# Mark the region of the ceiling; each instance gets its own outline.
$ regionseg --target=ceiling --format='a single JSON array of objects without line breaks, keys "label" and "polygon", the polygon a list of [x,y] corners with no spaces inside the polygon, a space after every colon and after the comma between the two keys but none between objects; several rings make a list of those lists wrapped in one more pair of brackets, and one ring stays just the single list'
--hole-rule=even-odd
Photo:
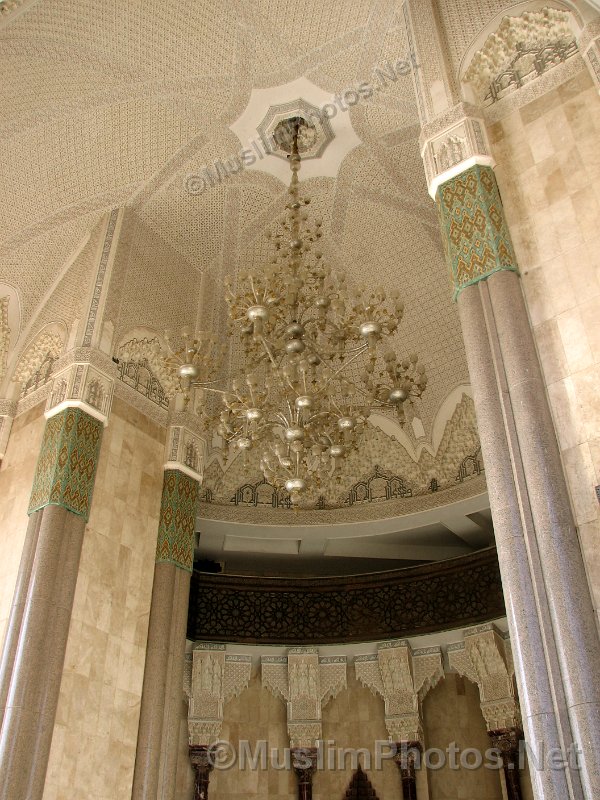
[{"label": "ceiling", "polygon": [[[47,323],[61,322],[69,329],[78,315],[82,286],[88,285],[103,212],[122,205],[126,210],[106,312],[114,328],[114,350],[135,327],[159,331],[196,321],[200,327],[224,332],[223,278],[261,263],[267,252],[263,233],[284,202],[286,186],[277,175],[258,164],[194,195],[187,190],[186,177],[240,152],[237,122],[251,109],[260,122],[270,106],[295,97],[299,83],[286,94],[280,86],[297,81],[328,97],[361,83],[380,81],[379,72],[409,54],[407,31],[399,0],[228,0],[180,0],[175,3],[74,0],[23,3],[12,16],[0,17],[0,199],[4,213],[0,244],[0,282],[17,288],[20,304],[20,330],[13,347],[16,358]],[[448,397],[469,380],[456,308],[451,301],[435,207],[428,196],[418,142],[420,127],[411,74],[388,82],[332,122],[339,139],[311,164],[303,190],[311,195],[313,213],[323,219],[325,255],[355,281],[400,287],[407,310],[394,343],[401,353],[418,352],[430,381],[419,410],[423,442],[433,448],[440,411]],[[419,517],[408,530],[398,514],[385,530],[352,533],[316,531],[287,538],[258,531],[246,523],[227,533],[236,522],[201,521],[203,556],[227,561],[236,570],[274,559],[291,571],[355,571],[359,559],[363,569],[446,557],[489,544],[491,535],[485,495],[477,488],[474,508],[448,505],[442,497],[436,518]],[[487,19],[510,2],[473,2],[466,30],[457,25],[456,3],[440,3],[441,25],[453,35],[447,58],[455,65]]]}]

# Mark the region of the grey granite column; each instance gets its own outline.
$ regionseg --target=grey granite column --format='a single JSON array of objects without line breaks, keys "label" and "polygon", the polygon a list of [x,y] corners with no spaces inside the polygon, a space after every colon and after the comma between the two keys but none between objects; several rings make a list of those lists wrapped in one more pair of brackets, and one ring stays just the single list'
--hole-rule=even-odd
[{"label": "grey granite column", "polygon": [[49,505],[39,512],[41,516],[36,553],[33,561],[9,690],[0,741],[0,800],[38,800],[42,797],[58,699],[85,524],[84,519],[59,506]]},{"label": "grey granite column", "polygon": [[[543,746],[547,749],[568,747],[572,741],[551,633],[541,622],[548,612],[543,586],[537,587],[532,573],[539,574],[539,569],[530,567],[530,557],[537,560],[535,537],[524,483],[518,469],[519,453],[510,418],[511,413],[506,394],[502,389],[502,366],[500,353],[489,333],[482,295],[486,285],[480,283],[465,288],[458,297],[458,305],[475,403],[504,591],[525,733],[528,742],[537,753]],[[537,800],[562,800],[582,797],[577,773],[546,769],[537,770],[533,765],[530,773]]]},{"label": "grey granite column", "polygon": [[198,482],[177,469],[167,469],[164,474],[153,589],[150,612],[145,666],[132,794],[132,800],[171,800],[174,794],[177,762],[176,756],[179,728],[179,706],[182,696],[189,589],[193,560],[195,517],[198,492]]},{"label": "grey granite column", "polygon": [[172,623],[169,647],[169,661],[163,721],[162,750],[163,754],[159,797],[163,800],[175,800],[177,765],[179,750],[179,739],[184,698],[183,686],[184,658],[186,642],[187,621],[191,573],[178,568],[175,579]]},{"label": "grey granite column", "polygon": [[18,573],[0,661],[0,731],[2,725],[13,667],[27,595],[42,515],[40,511],[30,516]]},{"label": "grey granite column", "polygon": [[[38,800],[42,798],[54,725],[85,527],[88,518],[103,429],[103,423],[80,408],[66,408],[47,419],[33,484],[29,507],[33,527],[38,526],[36,543],[29,536],[34,534],[30,529],[15,602],[18,606],[27,585],[0,736],[0,800]],[[35,546],[33,559],[29,550]]]},{"label": "grey granite column", "polygon": [[589,798],[600,798],[600,754],[597,749],[600,738],[600,642],[579,541],[544,383],[518,275],[500,271],[487,281],[494,322],[503,359],[504,368],[536,536],[568,709],[575,741],[582,751],[582,782]]},{"label": "grey granite column", "polygon": [[169,660],[169,656],[177,567],[167,563],[157,563],[155,567],[144,675],[132,796],[133,800],[156,800],[158,794],[161,763],[161,750]]}]

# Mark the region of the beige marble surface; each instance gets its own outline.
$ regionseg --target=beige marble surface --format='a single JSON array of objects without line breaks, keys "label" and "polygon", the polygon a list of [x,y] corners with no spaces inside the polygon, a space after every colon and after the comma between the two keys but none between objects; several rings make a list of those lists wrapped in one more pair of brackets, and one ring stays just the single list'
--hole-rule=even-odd
[{"label": "beige marble surface", "polygon": [[90,519],[85,535],[45,791],[43,800],[69,800],[73,798],[101,800],[130,800],[134,764],[162,480],[164,431],[121,401],[116,399],[103,439]]},{"label": "beige marble surface", "polygon": [[6,454],[0,465],[0,496],[3,500],[0,504],[0,643],[4,641],[5,631],[13,596],[28,520],[27,512],[34,474],[45,424],[43,413],[44,405],[40,404],[14,420]]},{"label": "beige marble surface", "polygon": [[551,92],[490,127],[491,142],[498,165],[496,173],[522,273],[526,299],[544,375],[596,608],[600,600],[600,508],[593,488],[600,483],[600,100],[586,69]]}]

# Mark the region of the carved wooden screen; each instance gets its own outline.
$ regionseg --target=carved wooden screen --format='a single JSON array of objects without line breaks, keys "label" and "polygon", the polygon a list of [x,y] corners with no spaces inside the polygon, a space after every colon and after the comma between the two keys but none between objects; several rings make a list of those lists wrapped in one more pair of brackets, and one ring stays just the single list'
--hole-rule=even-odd
[{"label": "carved wooden screen", "polygon": [[345,800],[378,800],[377,795],[365,773],[360,766],[354,774],[347,790],[344,796]]}]

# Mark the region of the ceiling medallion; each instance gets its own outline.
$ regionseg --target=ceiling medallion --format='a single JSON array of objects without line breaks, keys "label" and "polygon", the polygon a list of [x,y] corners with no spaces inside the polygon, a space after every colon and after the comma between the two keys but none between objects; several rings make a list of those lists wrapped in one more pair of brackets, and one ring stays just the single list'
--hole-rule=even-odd
[{"label": "ceiling medallion", "polygon": [[253,89],[248,104],[242,114],[230,127],[243,148],[255,153],[258,147],[263,155],[253,163],[245,166],[246,171],[258,170],[273,175],[284,183],[288,183],[289,169],[286,149],[278,145],[275,134],[279,124],[292,118],[303,119],[303,137],[309,136],[311,140],[299,141],[299,149],[303,164],[303,177],[307,179],[318,177],[337,177],[342,161],[361,141],[354,130],[349,109],[339,110],[335,104],[335,97],[303,77],[289,83],[263,89]]},{"label": "ceiling medallion", "polygon": [[334,133],[329,119],[317,107],[300,98],[288,103],[271,106],[258,126],[257,131],[262,141],[273,142],[272,154],[287,161],[292,148],[292,124],[294,120],[298,120],[302,123],[299,129],[301,133],[298,142],[298,148],[304,162],[310,159],[320,158],[328,146],[334,139]]}]

